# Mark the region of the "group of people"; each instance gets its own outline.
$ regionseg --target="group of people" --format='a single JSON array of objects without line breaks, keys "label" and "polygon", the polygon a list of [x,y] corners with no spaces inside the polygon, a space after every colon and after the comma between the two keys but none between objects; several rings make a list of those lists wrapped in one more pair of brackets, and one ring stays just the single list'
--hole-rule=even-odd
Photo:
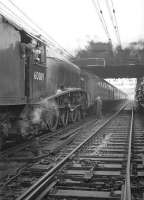
[{"label": "group of people", "polygon": [[45,62],[44,61],[44,51],[43,47],[44,48],[42,44],[34,39],[33,39],[27,43],[21,42],[20,44],[21,58],[25,59],[25,62],[28,56],[29,58],[32,53],[33,55],[33,59],[35,63]]}]

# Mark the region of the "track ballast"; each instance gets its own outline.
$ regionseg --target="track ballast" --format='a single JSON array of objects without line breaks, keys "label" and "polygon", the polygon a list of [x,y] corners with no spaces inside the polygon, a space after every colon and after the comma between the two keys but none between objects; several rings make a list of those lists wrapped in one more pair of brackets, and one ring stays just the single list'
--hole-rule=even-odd
[{"label": "track ballast", "polygon": [[69,155],[66,151],[66,149],[62,149],[62,151],[64,158],[41,179],[20,197],[18,198],[19,200],[26,199],[32,200],[33,199],[73,199],[124,199],[127,194],[127,172],[129,152],[129,141],[131,125],[131,113],[128,111],[123,111],[117,116],[115,115],[114,119],[103,126],[99,130],[95,131],[86,139],[77,145],[77,147],[74,147],[73,144],[69,145]]}]

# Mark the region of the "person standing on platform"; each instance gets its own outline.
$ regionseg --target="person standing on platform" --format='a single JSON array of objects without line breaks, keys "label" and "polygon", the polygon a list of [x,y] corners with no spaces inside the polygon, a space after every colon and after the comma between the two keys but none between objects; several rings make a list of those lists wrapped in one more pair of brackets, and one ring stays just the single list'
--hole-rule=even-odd
[{"label": "person standing on platform", "polygon": [[101,119],[102,117],[102,101],[100,97],[101,96],[98,96],[96,102],[96,115],[98,119]]}]

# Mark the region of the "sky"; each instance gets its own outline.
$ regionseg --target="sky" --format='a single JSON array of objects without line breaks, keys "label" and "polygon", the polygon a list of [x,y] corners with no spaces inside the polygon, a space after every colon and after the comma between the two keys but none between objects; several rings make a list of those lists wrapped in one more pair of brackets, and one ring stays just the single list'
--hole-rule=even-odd
[{"label": "sky", "polygon": [[[81,48],[85,46],[89,40],[107,42],[108,40],[98,16],[94,7],[92,0],[40,0],[11,0],[21,9],[42,29],[62,46],[69,51],[73,53],[76,49]],[[120,36],[121,41],[123,48],[128,42],[136,41],[140,39],[144,39],[144,0],[113,0],[113,3],[117,20]],[[118,44],[110,18],[108,14],[108,10],[106,6],[106,1],[111,2],[111,0],[99,0],[100,6],[102,10],[112,42],[114,45]],[[0,1],[6,4],[10,8],[20,17],[24,19],[23,15],[22,15],[16,10],[14,8],[8,0],[3,1],[1,0]],[[0,4],[0,8],[6,9],[1,4]]]},{"label": "sky", "polygon": [[[19,22],[25,27],[32,26],[31,22],[25,18],[21,12],[14,8],[10,1],[16,4],[27,16],[31,18],[32,22],[40,28],[37,28],[34,24],[32,29],[38,29],[35,31],[39,34],[43,34],[43,33],[51,39],[51,37],[72,54],[78,50],[86,46],[88,41],[92,40],[96,41],[107,42],[108,40],[102,25],[91,0],[29,0],[0,0],[0,12],[4,12],[4,13],[9,15],[12,20],[12,18],[16,19],[18,15],[23,22]],[[144,0],[112,0],[114,7],[119,31],[122,47],[125,47],[128,43],[142,39],[144,39]],[[111,0],[98,0],[105,19],[112,43],[115,46],[119,44],[116,37],[108,11],[106,2],[111,2]],[[126,80],[108,80],[113,84],[114,84],[121,89],[125,89],[125,91],[130,91],[130,96],[133,93],[135,85],[135,80]],[[8,8],[12,9],[12,14]],[[6,6],[2,5],[5,4]]]}]

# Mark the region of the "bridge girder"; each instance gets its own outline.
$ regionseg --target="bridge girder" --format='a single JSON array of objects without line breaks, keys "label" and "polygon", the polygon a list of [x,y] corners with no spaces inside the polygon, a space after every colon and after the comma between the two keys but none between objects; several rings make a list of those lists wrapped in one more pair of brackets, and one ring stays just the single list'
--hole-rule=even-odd
[{"label": "bridge girder", "polygon": [[128,65],[114,65],[98,66],[94,66],[80,65],[79,63],[80,68],[103,78],[139,78],[144,76],[144,64]]}]

